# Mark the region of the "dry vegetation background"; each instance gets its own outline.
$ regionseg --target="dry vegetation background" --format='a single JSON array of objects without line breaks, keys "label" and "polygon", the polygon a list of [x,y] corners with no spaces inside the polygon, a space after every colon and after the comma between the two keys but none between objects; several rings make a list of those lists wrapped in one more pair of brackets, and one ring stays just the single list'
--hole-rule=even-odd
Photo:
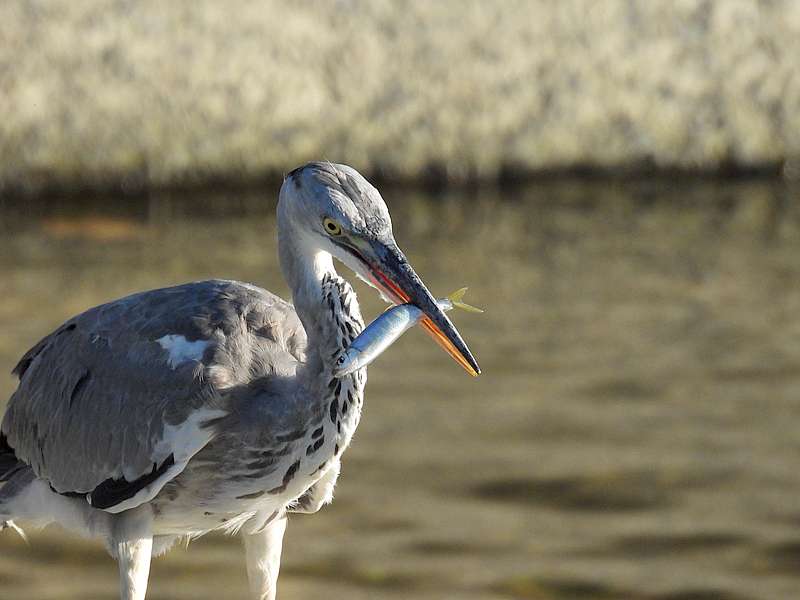
[{"label": "dry vegetation background", "polygon": [[0,189],[34,192],[44,187],[151,186],[195,184],[217,179],[244,181],[278,174],[307,159],[321,157],[352,163],[369,174],[406,179],[490,179],[572,167],[613,168],[659,167],[704,170],[735,167],[778,168],[800,154],[800,1],[787,0],[575,0],[394,2],[358,0],[287,2],[255,0],[217,1],[3,0],[0,13]]}]

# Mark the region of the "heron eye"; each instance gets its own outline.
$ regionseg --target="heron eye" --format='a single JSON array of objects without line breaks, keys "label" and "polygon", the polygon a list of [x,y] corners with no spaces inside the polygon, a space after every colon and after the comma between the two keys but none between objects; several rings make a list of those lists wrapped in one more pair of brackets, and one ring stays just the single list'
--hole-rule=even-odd
[{"label": "heron eye", "polygon": [[332,236],[337,236],[341,235],[342,231],[341,226],[337,222],[330,218],[326,217],[323,221],[323,226],[327,233]]}]

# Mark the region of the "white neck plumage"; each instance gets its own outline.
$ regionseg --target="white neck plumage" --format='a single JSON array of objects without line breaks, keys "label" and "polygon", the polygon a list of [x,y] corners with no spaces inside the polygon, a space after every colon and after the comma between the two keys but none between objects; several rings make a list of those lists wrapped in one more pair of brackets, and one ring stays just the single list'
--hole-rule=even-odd
[{"label": "white neck plumage", "polygon": [[[309,389],[326,388],[330,382],[332,368],[337,357],[363,329],[364,325],[355,293],[350,285],[336,273],[331,254],[318,248],[309,237],[297,228],[282,226],[279,230],[279,256],[284,275],[291,288],[293,303],[307,335],[306,362],[300,375]],[[365,373],[360,376],[365,379]]]}]

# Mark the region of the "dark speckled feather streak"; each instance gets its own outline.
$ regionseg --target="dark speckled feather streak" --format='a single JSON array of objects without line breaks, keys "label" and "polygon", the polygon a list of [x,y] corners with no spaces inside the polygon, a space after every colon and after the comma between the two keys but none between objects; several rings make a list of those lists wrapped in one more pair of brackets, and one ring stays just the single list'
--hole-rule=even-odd
[{"label": "dark speckled feather streak", "polygon": [[[231,391],[259,379],[293,375],[306,345],[305,333],[292,306],[271,293],[251,285],[231,281],[211,280],[137,294],[90,309],[70,320],[25,353],[15,370],[21,382],[11,398],[0,430],[14,454],[59,493],[89,493],[104,485],[106,491],[124,488],[128,498],[139,479],[143,484],[153,479],[153,473],[173,459],[168,428],[178,427],[193,415],[214,415],[220,408],[230,409]],[[170,335],[181,336],[189,342],[207,341],[201,356],[172,365],[165,360],[168,353],[157,340]],[[198,426],[213,432],[213,427],[201,421]],[[194,453],[210,440],[203,438]],[[120,498],[105,496],[104,504]]]}]

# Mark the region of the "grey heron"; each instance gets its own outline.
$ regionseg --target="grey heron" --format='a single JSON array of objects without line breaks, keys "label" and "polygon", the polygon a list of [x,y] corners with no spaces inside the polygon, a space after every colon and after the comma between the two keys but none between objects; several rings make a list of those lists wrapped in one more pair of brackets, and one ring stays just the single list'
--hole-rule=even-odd
[{"label": "grey heron", "polygon": [[393,303],[411,302],[426,313],[422,325],[471,374],[480,370],[468,347],[410,265],[394,240],[388,210],[378,191],[351,167],[314,161],[289,173],[282,184],[278,205],[278,247],[281,269],[292,291],[292,304],[258,287],[236,281],[212,280],[143,292],[98,306],[70,319],[26,352],[14,370],[20,384],[9,400],[0,435],[0,524],[33,528],[55,522],[78,533],[102,539],[119,564],[121,598],[142,600],[146,593],[151,558],[168,550],[178,539],[196,537],[215,530],[243,534],[248,576],[254,599],[274,599],[287,512],[315,512],[331,500],[342,457],[360,420],[367,369],[335,377],[334,364],[364,326],[353,288],[334,271],[334,256]]}]

